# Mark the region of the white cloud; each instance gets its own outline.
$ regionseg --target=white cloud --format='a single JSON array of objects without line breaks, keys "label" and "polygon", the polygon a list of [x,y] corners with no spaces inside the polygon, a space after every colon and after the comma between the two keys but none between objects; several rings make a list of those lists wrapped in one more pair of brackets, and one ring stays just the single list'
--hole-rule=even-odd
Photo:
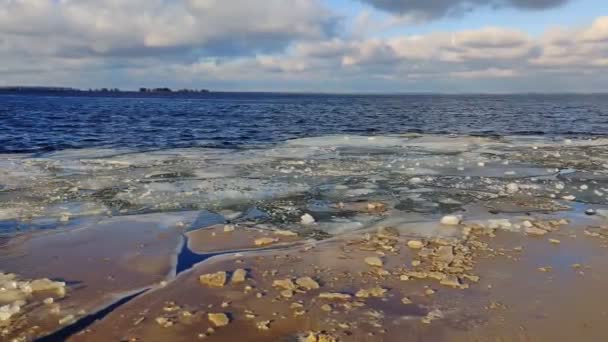
[{"label": "white cloud", "polygon": [[[400,86],[449,84],[458,85],[495,81],[514,90],[518,81],[538,87],[569,86],[572,80],[608,85],[608,56],[608,17],[600,17],[585,27],[571,28],[553,28],[538,36],[532,36],[515,28],[489,27],[451,32],[434,32],[422,35],[368,36],[379,27],[373,19],[360,18],[360,27],[375,28],[356,35],[346,26],[338,33],[339,16],[325,7],[320,0],[129,0],[0,0],[0,84],[51,84],[87,87],[189,86],[228,89],[293,90],[382,90]],[[555,82],[555,77],[568,77],[568,82]],[[388,22],[379,29],[391,28],[394,22]]]},{"label": "white cloud", "polygon": [[518,71],[512,69],[508,69],[488,68],[489,69],[477,70],[463,71],[451,72],[450,75],[457,78],[473,79],[488,78],[505,78],[514,77],[519,75]]},{"label": "white cloud", "polygon": [[542,49],[542,53],[537,57],[529,61],[535,66],[556,69],[556,71],[563,71],[570,70],[569,68],[583,69],[591,67],[605,67],[608,56],[608,16],[597,18],[588,28],[565,30],[563,29],[559,30],[555,29],[548,32],[542,37],[539,43]]},{"label": "white cloud", "polygon": [[0,0],[0,35],[2,39],[34,53],[61,55],[68,53],[72,55],[133,56],[144,56],[152,51],[173,49],[182,52],[194,49],[205,49],[214,54],[239,54],[281,49],[293,39],[316,39],[325,37],[332,29],[336,19],[318,0],[172,0],[132,0],[126,1],[102,0]]}]

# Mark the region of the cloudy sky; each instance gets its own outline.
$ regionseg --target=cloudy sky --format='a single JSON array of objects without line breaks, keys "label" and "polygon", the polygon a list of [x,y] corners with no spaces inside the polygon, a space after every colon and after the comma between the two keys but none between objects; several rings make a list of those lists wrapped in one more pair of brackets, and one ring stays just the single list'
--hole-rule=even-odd
[{"label": "cloudy sky", "polygon": [[0,0],[0,85],[52,85],[82,87],[118,87],[124,89],[135,89],[140,87],[209,88],[214,90],[338,92],[581,92],[608,91],[608,6],[604,0]]}]

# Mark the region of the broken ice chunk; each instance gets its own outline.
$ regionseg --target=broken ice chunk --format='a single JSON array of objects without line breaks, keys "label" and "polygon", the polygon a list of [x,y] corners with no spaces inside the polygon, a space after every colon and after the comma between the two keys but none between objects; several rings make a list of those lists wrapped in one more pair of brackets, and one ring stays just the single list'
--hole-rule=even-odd
[{"label": "broken ice chunk", "polygon": [[304,225],[311,225],[315,223],[316,221],[313,216],[312,216],[309,214],[303,214],[305,215],[301,216],[301,223]]}]

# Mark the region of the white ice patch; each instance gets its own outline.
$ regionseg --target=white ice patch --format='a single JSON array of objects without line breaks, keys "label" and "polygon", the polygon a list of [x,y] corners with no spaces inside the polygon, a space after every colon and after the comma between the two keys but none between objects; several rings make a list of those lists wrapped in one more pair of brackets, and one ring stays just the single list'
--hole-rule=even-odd
[{"label": "white ice patch", "polygon": [[[107,210],[123,213],[209,208],[218,212],[225,209],[246,210],[261,203],[271,206],[293,205],[299,209],[307,208],[308,201],[347,202],[361,199],[401,204],[410,213],[398,213],[395,224],[402,225],[416,215],[415,211],[436,214],[433,218],[436,225],[445,211],[440,205],[457,206],[498,196],[520,195],[562,198],[573,193],[583,202],[590,196],[597,204],[606,201],[604,187],[591,183],[587,192],[571,181],[581,170],[564,171],[565,167],[553,164],[563,158],[564,138],[530,137],[514,137],[490,138],[462,136],[420,135],[396,135],[372,137],[351,135],[297,139],[269,146],[240,150],[195,148],[140,152],[124,149],[88,149],[59,151],[34,158],[30,155],[0,155],[0,219],[43,216],[56,217],[68,212],[71,217],[83,213],[94,215]],[[339,224],[346,224],[346,230],[355,229],[357,222],[335,222],[331,219],[319,219],[318,226],[340,232]],[[593,140],[573,139],[567,149],[608,144],[607,138]],[[608,164],[606,154],[598,153],[591,157],[595,165]],[[549,161],[548,165],[536,165],[529,153]],[[561,169],[558,182],[555,168]],[[570,158],[577,156],[576,150],[570,153]],[[593,170],[599,174],[605,174],[604,170]]]}]

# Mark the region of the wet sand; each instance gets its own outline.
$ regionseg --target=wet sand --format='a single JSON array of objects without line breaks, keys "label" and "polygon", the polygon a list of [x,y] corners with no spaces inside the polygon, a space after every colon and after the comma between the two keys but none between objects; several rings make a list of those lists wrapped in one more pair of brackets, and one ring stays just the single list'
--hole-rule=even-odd
[{"label": "wet sand", "polygon": [[63,231],[38,234],[26,239],[21,238],[4,246],[0,255],[0,264],[4,272],[12,272],[25,279],[51,278],[65,282],[67,286],[67,295],[63,298],[57,298],[51,306],[41,304],[43,297],[29,303],[27,316],[20,322],[13,322],[8,328],[12,335],[19,335],[24,332],[26,336],[34,337],[43,336],[61,327],[60,320],[68,316],[81,317],[94,313],[130,293],[138,292],[172,278],[181,232],[174,226],[176,222],[193,218],[193,213],[184,213],[180,215],[155,214],[132,217],[108,218],[79,225],[74,228]]},{"label": "wet sand", "polygon": [[[276,252],[257,252],[240,255],[227,255],[208,260],[181,276],[165,288],[149,292],[125,305],[81,335],[73,337],[74,341],[132,340],[151,341],[185,341],[203,338],[215,341],[230,341],[246,337],[248,341],[289,340],[310,331],[326,331],[340,340],[370,341],[516,341],[599,340],[608,333],[605,323],[607,311],[601,299],[608,280],[605,242],[584,235],[580,228],[569,227],[550,234],[562,242],[558,245],[550,243],[547,237],[526,237],[519,233],[497,232],[495,237],[480,237],[489,247],[475,255],[474,274],[480,277],[480,282],[463,281],[470,288],[456,289],[439,284],[437,280],[420,279],[400,280],[404,263],[417,259],[415,251],[405,246],[407,238],[399,237],[399,252],[383,255],[387,275],[379,275],[376,269],[364,263],[364,259],[375,252],[357,248],[358,240],[337,239]],[[199,275],[221,271],[231,272],[238,268],[248,269],[247,282],[239,284],[228,284],[221,288],[210,288],[200,284]],[[309,291],[295,291],[292,298],[283,298],[280,288],[273,287],[273,280],[295,279],[309,275],[320,284],[320,289]],[[207,320],[206,313],[225,312],[231,319],[229,326],[217,328]],[[379,298],[356,298],[359,289],[370,289],[378,286],[388,291]],[[349,300],[327,300],[317,297],[324,292],[334,292],[353,295]],[[168,327],[158,324],[158,317],[166,318],[173,324]],[[435,312],[440,317],[426,325],[424,319]],[[260,330],[257,325],[269,320],[268,330]],[[413,304],[402,304],[402,297],[408,297]],[[331,312],[323,311],[324,304],[331,304]],[[538,271],[540,267],[552,268],[549,272]],[[436,291],[431,296],[424,293],[429,289]]]},{"label": "wet sand", "polygon": [[[204,254],[240,250],[252,250],[272,246],[273,248],[287,246],[303,239],[296,234],[290,231],[263,230],[252,225],[242,225],[238,226],[228,225],[216,225],[194,230],[186,233],[188,249],[194,253],[199,254]],[[256,245],[256,239],[269,239],[264,245]]]}]

